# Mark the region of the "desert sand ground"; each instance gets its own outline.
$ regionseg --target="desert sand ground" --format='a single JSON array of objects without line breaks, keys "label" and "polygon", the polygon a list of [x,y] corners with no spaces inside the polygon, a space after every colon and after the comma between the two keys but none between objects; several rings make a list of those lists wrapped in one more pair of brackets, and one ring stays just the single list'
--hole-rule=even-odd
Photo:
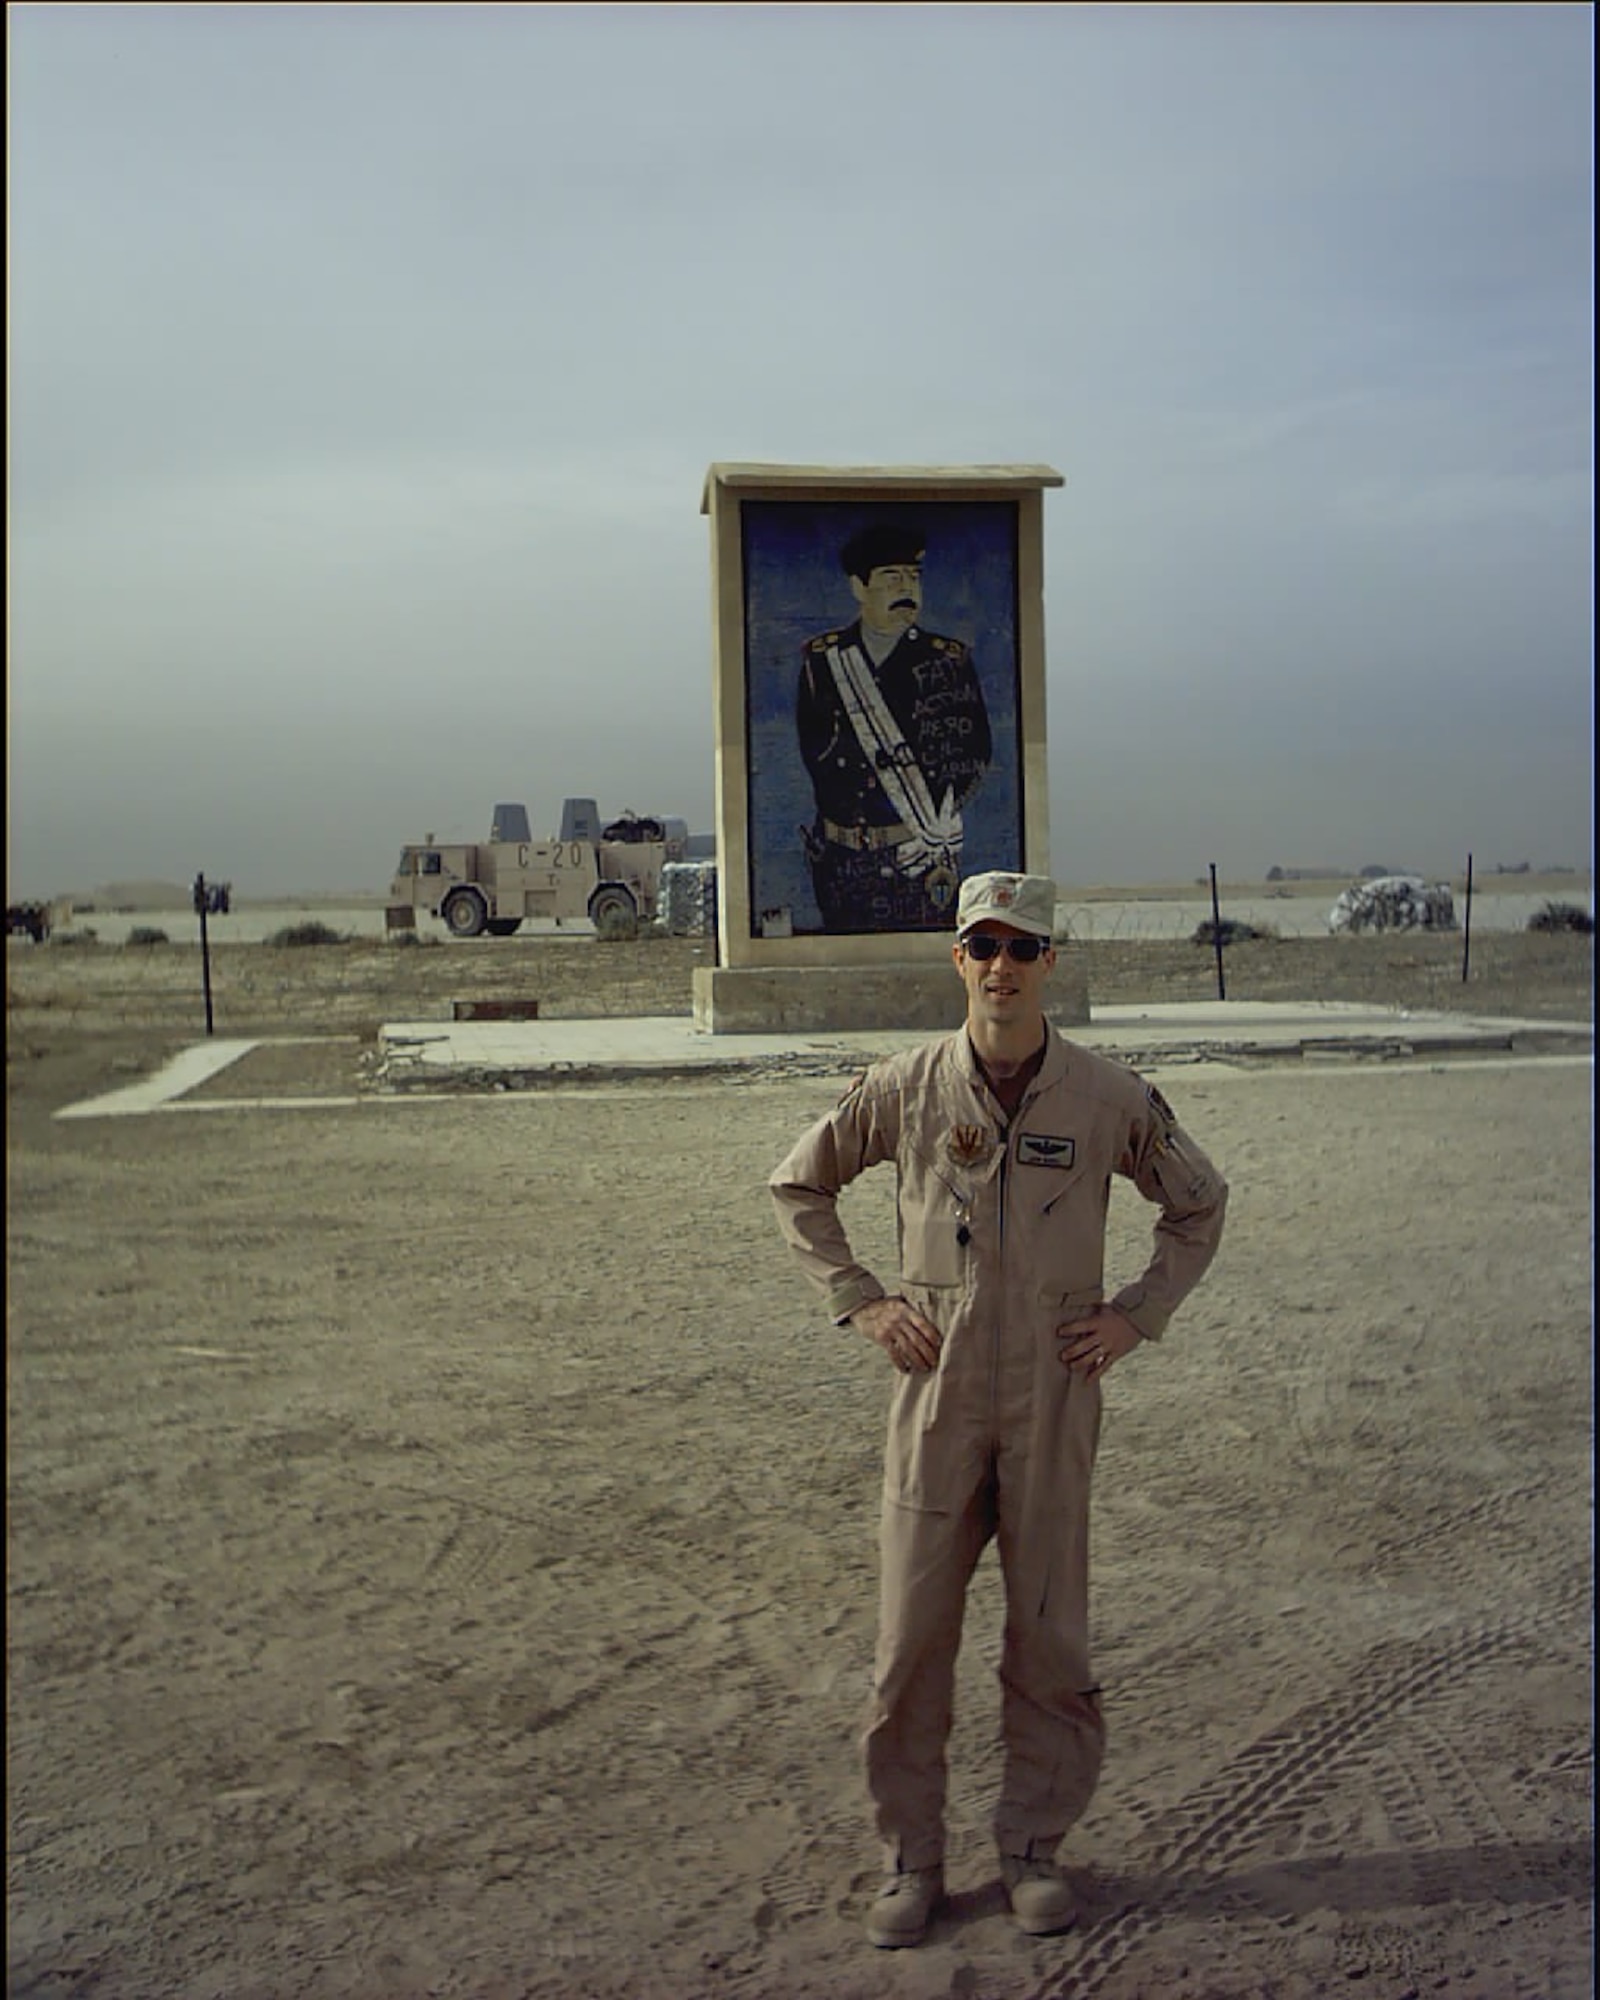
[{"label": "desert sand ground", "polygon": [[[765,1173],[841,1080],[768,1076],[412,1101],[365,1090],[374,1025],[445,1009],[451,996],[537,991],[550,1012],[686,1012],[694,945],[583,946],[517,939],[482,947],[235,948],[214,966],[219,1033],[285,1035],[230,1073],[227,1090],[304,1102],[63,1124],[52,1111],[140,1074],[200,1031],[198,954],[176,949],[8,949],[9,1993],[35,2000],[869,2000],[1281,2000],[1356,1992],[1376,2000],[1575,2000],[1592,1986],[1591,1069],[1568,1056],[1339,1067],[1198,1065],[1153,1073],[1234,1183],[1229,1232],[1215,1269],[1169,1332],[1112,1377],[1096,1492],[1095,1635],[1112,1736],[1102,1791],[1064,1851],[1083,1896],[1074,1933],[1028,1941],[1003,1916],[984,1827],[996,1771],[997,1576],[987,1561],[974,1588],[952,1751],[952,1908],[918,1952],[874,1953],[859,1930],[876,1867],[855,1757],[874,1629],[874,1522],[887,1367],[864,1340],[830,1329],[784,1259],[763,1191]],[[1460,994],[1458,940],[1290,940],[1229,954],[1230,993],[1447,1005]],[[1472,1010],[1565,1021],[1590,1014],[1590,941],[1509,937],[1476,947]],[[1097,1001],[1210,996],[1211,960],[1178,943],[1090,953]],[[850,1191],[846,1211],[869,1259],[892,1271],[891,1193],[880,1175]],[[1113,1272],[1143,1260],[1147,1215],[1132,1197],[1113,1206]]]}]

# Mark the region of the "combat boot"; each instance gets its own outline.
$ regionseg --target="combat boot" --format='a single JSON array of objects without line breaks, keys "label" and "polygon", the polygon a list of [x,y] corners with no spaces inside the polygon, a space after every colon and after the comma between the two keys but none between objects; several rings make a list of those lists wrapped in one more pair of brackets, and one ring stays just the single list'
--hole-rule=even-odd
[{"label": "combat boot", "polygon": [[1001,1854],[1002,1879],[1014,1921],[1021,1930],[1031,1935],[1050,1935],[1069,1929],[1076,1920],[1076,1905],[1070,1889],[1059,1868],[1049,1859]]},{"label": "combat boot", "polygon": [[875,1946],[888,1949],[915,1946],[923,1941],[931,1919],[944,1897],[944,1877],[942,1864],[925,1868],[897,1871],[887,1877],[882,1890],[869,1911],[866,1925],[868,1938]]}]

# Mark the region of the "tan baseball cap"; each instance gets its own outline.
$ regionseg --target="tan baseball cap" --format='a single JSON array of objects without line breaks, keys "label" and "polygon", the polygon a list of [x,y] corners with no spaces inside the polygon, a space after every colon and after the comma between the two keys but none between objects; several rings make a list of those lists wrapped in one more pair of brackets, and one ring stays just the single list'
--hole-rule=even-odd
[{"label": "tan baseball cap", "polygon": [[958,940],[983,921],[999,922],[1050,941],[1053,936],[1057,885],[1049,877],[1001,872],[987,872],[967,878],[960,887],[957,924]]}]

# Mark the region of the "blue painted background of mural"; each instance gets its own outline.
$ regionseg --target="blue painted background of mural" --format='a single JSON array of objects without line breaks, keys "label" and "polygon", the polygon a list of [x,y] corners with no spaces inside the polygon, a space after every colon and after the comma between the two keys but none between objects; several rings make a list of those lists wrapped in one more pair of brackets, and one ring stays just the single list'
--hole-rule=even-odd
[{"label": "blue painted background of mural", "polygon": [[926,534],[921,622],[924,630],[959,639],[970,647],[988,711],[993,740],[993,766],[964,813],[963,873],[1022,867],[1023,829],[1018,723],[1017,512],[1014,502],[746,502],[742,505],[752,935],[761,935],[761,911],[788,908],[796,934],[823,930],[799,830],[815,818],[815,799],[797,741],[795,707],[804,645],[818,633],[845,627],[859,614],[839,552],[856,529],[879,523],[914,525]]}]

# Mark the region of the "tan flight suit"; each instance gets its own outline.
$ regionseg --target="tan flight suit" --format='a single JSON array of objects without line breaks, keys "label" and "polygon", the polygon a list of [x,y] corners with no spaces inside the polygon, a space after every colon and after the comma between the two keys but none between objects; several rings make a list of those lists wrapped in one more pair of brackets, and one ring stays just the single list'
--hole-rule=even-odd
[{"label": "tan flight suit", "polygon": [[1103,1254],[1111,1175],[1125,1175],[1160,1211],[1149,1268],[1113,1298],[1144,1337],[1154,1341],[1212,1260],[1222,1229],[1227,1187],[1155,1090],[1131,1071],[1048,1032],[1046,1055],[1009,1128],[963,1030],[872,1067],[776,1168],[769,1183],[784,1233],[838,1321],[886,1288],[856,1260],[837,1214],[837,1193],[868,1167],[893,1159],[898,1171],[900,1292],[942,1331],[938,1369],[897,1375],[889,1424],[882,1513],[880,1620],[872,1713],[864,1741],[868,1781],[891,1870],[929,1867],[943,1858],[946,1749],[966,1588],[983,1546],[997,1536],[1008,1605],[1001,1663],[1004,1774],[992,1824],[1001,1852],[1048,1858],[1087,1805],[1098,1780],[1105,1735],[1088,1652],[1088,1494],[1100,1423],[1100,1387],[1062,1365],[1056,1327],[1103,1302]]}]

